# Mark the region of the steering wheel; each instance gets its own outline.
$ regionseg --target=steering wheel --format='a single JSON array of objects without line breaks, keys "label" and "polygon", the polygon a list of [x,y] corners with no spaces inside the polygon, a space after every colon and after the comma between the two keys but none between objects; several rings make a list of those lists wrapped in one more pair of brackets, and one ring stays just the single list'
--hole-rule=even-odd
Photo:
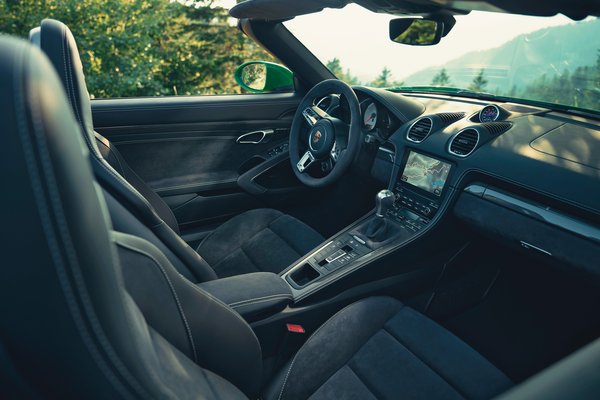
[{"label": "steering wheel", "polygon": [[[293,118],[289,141],[289,153],[293,171],[300,181],[310,187],[322,187],[337,181],[348,169],[360,149],[361,135],[360,121],[361,119],[359,102],[357,96],[349,85],[337,79],[330,79],[321,82],[314,86],[306,95],[300,104]],[[314,100],[331,94],[340,94],[347,100],[350,112],[350,124],[348,125],[341,120],[329,115],[323,110],[314,105]],[[314,164],[333,165],[323,177],[314,177],[309,174],[310,168]]]}]

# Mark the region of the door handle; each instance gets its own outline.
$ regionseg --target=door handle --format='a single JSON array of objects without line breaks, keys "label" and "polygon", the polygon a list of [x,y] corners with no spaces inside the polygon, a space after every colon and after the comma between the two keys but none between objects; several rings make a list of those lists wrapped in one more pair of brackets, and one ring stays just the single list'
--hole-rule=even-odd
[{"label": "door handle", "polygon": [[243,134],[236,139],[236,143],[245,144],[259,144],[268,142],[271,138],[274,133],[274,129],[267,129],[263,130],[259,130]]}]

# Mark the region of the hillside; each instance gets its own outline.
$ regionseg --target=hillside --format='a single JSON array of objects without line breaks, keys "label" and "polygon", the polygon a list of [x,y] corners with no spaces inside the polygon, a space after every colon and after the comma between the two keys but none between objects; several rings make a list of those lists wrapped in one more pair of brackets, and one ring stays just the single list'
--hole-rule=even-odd
[{"label": "hillside", "polygon": [[450,86],[467,87],[478,73],[483,65],[485,66],[485,77],[489,82],[487,87],[489,91],[495,92],[499,89],[504,91],[514,87],[520,89],[537,78],[545,74],[552,76],[566,70],[573,71],[576,67],[594,65],[600,48],[600,18],[566,25],[547,28],[519,36],[499,47],[487,50],[471,52],[446,63],[442,66],[424,69],[404,79],[404,85],[426,85],[430,84],[434,75],[444,67],[450,77]]}]

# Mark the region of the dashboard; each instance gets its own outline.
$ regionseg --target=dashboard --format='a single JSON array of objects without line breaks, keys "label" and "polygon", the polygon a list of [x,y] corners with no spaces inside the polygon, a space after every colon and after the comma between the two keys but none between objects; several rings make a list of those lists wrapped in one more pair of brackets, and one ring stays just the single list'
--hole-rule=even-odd
[{"label": "dashboard", "polygon": [[600,266],[596,262],[600,249],[600,121],[543,108],[513,103],[488,103],[476,99],[434,94],[401,94],[360,87],[355,88],[363,111],[363,131],[366,137],[375,138],[378,146],[370,174],[395,193],[398,203],[391,216],[407,227],[419,232],[432,225],[447,211],[478,230],[497,239],[571,266],[600,279]]},{"label": "dashboard", "polygon": [[[571,207],[589,217],[600,220],[600,121],[592,119],[569,115],[542,108],[513,103],[490,104],[479,100],[439,95],[400,94],[371,88],[357,87],[356,91],[364,111],[369,109],[369,115],[363,113],[363,130],[365,134],[375,136],[380,146],[381,159],[388,161],[387,170],[395,166],[402,167],[411,151],[422,156],[414,155],[410,162],[423,161],[423,156],[428,156],[452,166],[452,173],[444,184],[457,189],[465,186],[473,176],[485,176],[546,197],[553,204],[558,203],[565,207]],[[378,123],[379,115],[386,115],[384,121],[395,121],[391,125]],[[375,176],[386,183],[389,179],[380,174]],[[416,187],[425,185],[422,180]],[[404,178],[411,179],[410,173]]]}]

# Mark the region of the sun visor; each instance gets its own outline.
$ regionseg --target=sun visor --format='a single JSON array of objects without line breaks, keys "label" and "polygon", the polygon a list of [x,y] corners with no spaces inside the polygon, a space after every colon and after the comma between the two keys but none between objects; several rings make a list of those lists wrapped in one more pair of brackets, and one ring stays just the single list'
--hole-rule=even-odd
[{"label": "sun visor", "polygon": [[246,0],[236,5],[230,9],[230,15],[235,18],[242,19],[281,20],[289,19],[299,15],[314,13],[318,12],[326,8],[342,8],[351,1],[347,0],[301,0],[297,1],[283,0]]}]

